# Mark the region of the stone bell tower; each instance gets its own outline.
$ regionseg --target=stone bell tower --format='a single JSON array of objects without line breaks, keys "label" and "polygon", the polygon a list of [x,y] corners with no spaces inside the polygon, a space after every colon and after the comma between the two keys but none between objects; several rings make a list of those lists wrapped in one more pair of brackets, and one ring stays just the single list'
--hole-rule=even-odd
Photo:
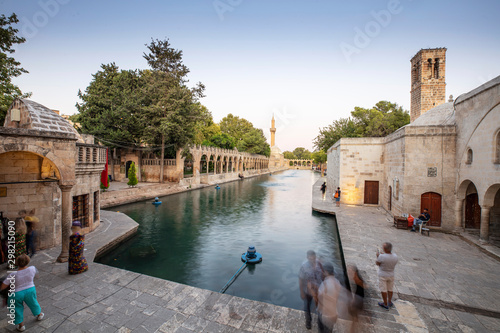
[{"label": "stone bell tower", "polygon": [[442,104],[446,102],[446,84],[445,80],[446,48],[436,48],[434,49],[421,49],[411,60],[411,99],[410,122],[415,121],[418,117],[434,107]]}]

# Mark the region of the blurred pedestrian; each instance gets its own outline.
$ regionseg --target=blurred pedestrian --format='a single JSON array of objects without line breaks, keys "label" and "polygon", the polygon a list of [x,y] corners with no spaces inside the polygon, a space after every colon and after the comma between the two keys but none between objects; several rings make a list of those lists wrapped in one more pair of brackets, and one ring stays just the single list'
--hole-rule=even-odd
[{"label": "blurred pedestrian", "polygon": [[340,292],[342,288],[340,284],[334,275],[334,266],[330,263],[325,263],[323,266],[325,277],[318,290],[318,329],[320,333],[331,333],[338,317],[337,308],[337,304]]},{"label": "blurred pedestrian", "polygon": [[323,269],[321,263],[316,258],[316,254],[312,249],[307,252],[307,260],[303,262],[299,272],[299,285],[301,298],[304,302],[304,306],[306,325],[306,329],[311,329],[312,316],[311,315],[311,306],[313,299],[317,307],[318,301],[318,290],[319,286],[322,282],[323,276]]},{"label": "blurred pedestrian", "polygon": [[14,254],[15,258],[16,258],[22,254],[26,254],[26,237],[27,229],[26,224],[23,218],[19,217],[15,219],[15,252]]},{"label": "blurred pedestrian", "polygon": [[26,252],[31,258],[36,252],[36,242],[37,234],[36,227],[39,221],[39,219],[34,216],[26,216],[25,218],[25,222],[27,227],[26,242]]},{"label": "blurred pedestrian", "polygon": [[340,203],[341,191],[339,186],[333,195],[333,196],[335,200],[337,208],[338,207],[340,207]]},{"label": "blurred pedestrian", "polygon": [[392,298],[393,294],[394,276],[394,270],[396,265],[398,261],[398,257],[392,252],[392,244],[388,242],[384,242],[382,246],[384,253],[380,253],[378,249],[376,254],[377,256],[376,264],[379,266],[378,275],[379,283],[379,287],[382,295],[383,301],[378,303],[379,306],[387,310],[391,307],[393,307]]},{"label": "blurred pedestrian", "polygon": [[16,328],[19,332],[25,331],[24,318],[24,302],[29,307],[32,313],[39,321],[45,317],[37,300],[36,289],[34,283],[34,278],[38,277],[38,270],[33,266],[28,267],[31,258],[25,254],[21,254],[16,260],[16,265],[19,267],[17,271],[10,272],[7,277],[3,282],[0,288],[3,290],[8,288],[13,283],[15,286],[13,295],[9,295],[8,305],[14,304],[15,308],[15,313],[14,324],[17,325]]},{"label": "blurred pedestrian", "polygon": [[68,266],[68,272],[73,275],[82,273],[88,270],[88,264],[84,256],[84,235],[80,234],[81,232],[81,223],[78,221],[73,221],[72,226],[72,234],[70,237],[69,255]]},{"label": "blurred pedestrian", "polygon": [[352,296],[352,300],[349,307],[349,312],[352,318],[352,323],[350,332],[354,333],[358,331],[358,317],[359,313],[363,310],[364,306],[365,282],[356,265],[350,265],[348,269],[348,274],[351,279],[354,286],[354,292]]}]

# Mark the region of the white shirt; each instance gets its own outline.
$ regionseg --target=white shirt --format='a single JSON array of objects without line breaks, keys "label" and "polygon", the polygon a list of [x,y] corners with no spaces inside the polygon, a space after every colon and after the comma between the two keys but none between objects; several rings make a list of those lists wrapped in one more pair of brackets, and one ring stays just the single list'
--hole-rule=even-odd
[{"label": "white shirt", "polygon": [[27,268],[16,272],[9,273],[7,277],[3,282],[3,283],[9,286],[12,280],[8,278],[14,276],[15,280],[15,292],[17,292],[28,289],[35,286],[33,280],[38,273],[38,271],[33,265]]},{"label": "white shirt", "polygon": [[338,314],[337,313],[337,303],[341,289],[341,286],[337,279],[332,275],[328,275],[321,284],[318,291],[318,298],[319,302],[318,309],[321,312],[323,321],[327,326],[332,327],[334,322],[336,322]]},{"label": "white shirt", "polygon": [[377,263],[380,263],[379,267],[378,276],[381,277],[394,277],[394,269],[398,261],[398,258],[396,254],[392,253],[389,254],[383,253],[379,255],[377,259]]}]

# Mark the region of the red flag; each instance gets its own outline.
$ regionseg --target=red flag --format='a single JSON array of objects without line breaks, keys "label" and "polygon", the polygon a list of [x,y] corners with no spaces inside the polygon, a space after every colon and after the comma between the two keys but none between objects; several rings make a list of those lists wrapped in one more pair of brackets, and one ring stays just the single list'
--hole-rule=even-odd
[{"label": "red flag", "polygon": [[109,185],[108,184],[108,148],[106,148],[106,162],[104,170],[101,173],[101,182],[104,186],[106,189]]}]

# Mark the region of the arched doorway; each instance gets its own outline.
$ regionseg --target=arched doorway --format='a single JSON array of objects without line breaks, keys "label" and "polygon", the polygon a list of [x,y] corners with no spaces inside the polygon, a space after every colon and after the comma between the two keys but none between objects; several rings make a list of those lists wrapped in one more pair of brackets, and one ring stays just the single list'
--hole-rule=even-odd
[{"label": "arched doorway", "polygon": [[421,213],[426,207],[428,209],[431,217],[429,224],[430,226],[441,227],[441,202],[442,198],[440,194],[433,192],[428,192],[421,195],[421,205],[420,209]]},{"label": "arched doorway", "polygon": [[184,178],[193,176],[193,160],[194,160],[192,155],[189,151],[185,151],[183,152],[184,162],[184,169],[183,167]]},{"label": "arched doorway", "polygon": [[131,165],[132,161],[131,162],[130,160],[126,162],[126,167],[125,178],[128,178],[128,175],[129,169]]},{"label": "arched doorway", "polygon": [[480,229],[481,212],[481,208],[478,202],[478,193],[471,193],[466,196],[465,219],[465,228],[470,229]]}]

